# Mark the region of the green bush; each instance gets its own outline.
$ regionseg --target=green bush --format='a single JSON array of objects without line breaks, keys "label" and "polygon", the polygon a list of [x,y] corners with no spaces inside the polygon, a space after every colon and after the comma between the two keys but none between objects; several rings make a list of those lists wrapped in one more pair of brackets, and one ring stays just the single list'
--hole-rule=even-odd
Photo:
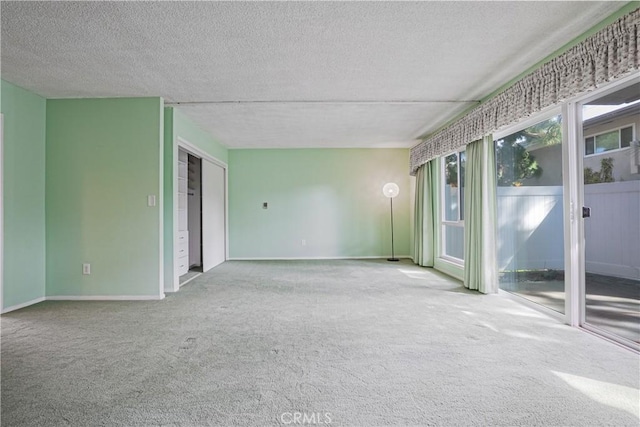
[{"label": "green bush", "polygon": [[613,174],[613,158],[609,157],[601,160],[601,167],[600,171],[593,171],[593,169],[589,167],[584,167],[584,184],[606,183],[615,181]]}]

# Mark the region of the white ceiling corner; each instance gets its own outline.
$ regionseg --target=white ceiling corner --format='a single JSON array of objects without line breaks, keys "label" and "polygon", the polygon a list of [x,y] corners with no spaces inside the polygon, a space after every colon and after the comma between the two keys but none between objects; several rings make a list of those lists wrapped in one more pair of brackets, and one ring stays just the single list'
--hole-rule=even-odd
[{"label": "white ceiling corner", "polygon": [[623,6],[622,2],[289,2],[26,2],[2,1],[2,78],[50,98],[128,96],[163,96],[229,148],[343,147],[410,147],[420,134],[434,130],[534,64]]}]

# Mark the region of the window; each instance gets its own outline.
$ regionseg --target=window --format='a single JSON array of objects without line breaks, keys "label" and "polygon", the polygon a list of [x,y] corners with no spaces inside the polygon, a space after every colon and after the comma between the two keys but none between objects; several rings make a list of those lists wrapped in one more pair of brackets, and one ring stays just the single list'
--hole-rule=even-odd
[{"label": "window", "polygon": [[442,254],[446,257],[452,258],[456,261],[460,262],[464,260],[464,187],[465,161],[465,152],[461,151],[448,155],[442,159],[442,165],[443,175],[441,191],[442,195]]},{"label": "window", "polygon": [[633,139],[633,126],[628,126],[594,135],[591,135],[585,138],[585,155],[591,155],[603,153],[607,151],[616,150],[628,147]]}]

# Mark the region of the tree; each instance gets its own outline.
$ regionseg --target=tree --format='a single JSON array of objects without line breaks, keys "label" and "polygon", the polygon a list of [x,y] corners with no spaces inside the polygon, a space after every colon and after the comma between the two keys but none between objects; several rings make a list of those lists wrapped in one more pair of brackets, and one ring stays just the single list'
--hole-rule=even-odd
[{"label": "tree", "polygon": [[446,184],[454,187],[458,187],[458,158],[457,154],[453,154],[445,157],[445,174]]},{"label": "tree", "polygon": [[496,154],[497,174],[498,186],[518,186],[522,185],[522,180],[534,177],[539,177],[542,173],[542,169],[538,164],[533,155],[517,142],[507,143],[508,142],[499,143],[497,147]]},{"label": "tree", "polygon": [[533,146],[546,146],[562,143],[561,116],[557,116],[539,123],[505,137],[496,142],[496,161],[498,186],[520,186],[525,179],[541,176],[543,171],[530,150]]},{"label": "tree", "polygon": [[613,158],[610,157],[601,159],[601,171],[593,171],[593,169],[589,167],[584,167],[584,184],[604,183],[613,182],[615,181],[613,174]]}]

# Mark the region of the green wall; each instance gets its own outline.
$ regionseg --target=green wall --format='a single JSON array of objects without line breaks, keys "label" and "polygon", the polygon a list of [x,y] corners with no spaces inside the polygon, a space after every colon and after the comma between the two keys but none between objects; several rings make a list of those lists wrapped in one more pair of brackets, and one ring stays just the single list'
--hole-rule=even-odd
[{"label": "green wall", "polygon": [[[100,296],[161,297],[163,284],[162,267],[162,192],[163,102],[161,98],[119,98],[115,99],[68,99],[47,101],[46,140],[46,282],[47,296]],[[91,263],[91,275],[82,275],[82,263]],[[148,207],[147,195],[155,195],[157,199],[156,207]]]},{"label": "green wall", "polygon": [[194,123],[181,112],[174,107],[165,107],[164,112],[164,178],[163,182],[164,194],[164,270],[165,291],[170,292],[177,290],[177,284],[174,280],[174,224],[177,220],[174,207],[175,177],[177,170],[178,138],[182,139],[206,153],[224,163],[228,163],[228,149],[219,143],[209,134]]},{"label": "green wall", "polygon": [[177,172],[174,170],[178,167],[174,164],[177,156],[177,147],[175,143],[174,118],[174,109],[170,107],[164,107],[164,141],[163,152],[164,156],[163,163],[164,168],[163,187],[163,202],[164,222],[163,226],[164,244],[164,265],[163,269],[164,281],[164,291],[169,292],[174,291],[174,222],[177,220],[174,217],[174,178]]},{"label": "green wall", "polygon": [[4,217],[3,235],[4,239],[3,296],[2,301],[3,309],[44,297],[45,293],[45,139],[46,99],[2,80],[0,84],[1,108],[4,118],[3,186],[4,198],[2,206]]},{"label": "green wall", "polygon": [[[392,181],[400,185],[400,195],[394,200],[395,252],[398,256],[409,256],[409,212],[410,206],[409,149],[274,149],[270,150],[229,150],[229,224],[230,258],[283,258],[366,257],[389,256],[391,249],[389,200],[381,193],[384,183]],[[268,202],[268,209],[263,209],[262,202]]]},{"label": "green wall", "polygon": [[179,110],[174,108],[174,130],[176,137],[180,137],[213,157],[224,163],[228,163],[228,149],[215,140],[210,134],[202,129],[188,118]]}]

